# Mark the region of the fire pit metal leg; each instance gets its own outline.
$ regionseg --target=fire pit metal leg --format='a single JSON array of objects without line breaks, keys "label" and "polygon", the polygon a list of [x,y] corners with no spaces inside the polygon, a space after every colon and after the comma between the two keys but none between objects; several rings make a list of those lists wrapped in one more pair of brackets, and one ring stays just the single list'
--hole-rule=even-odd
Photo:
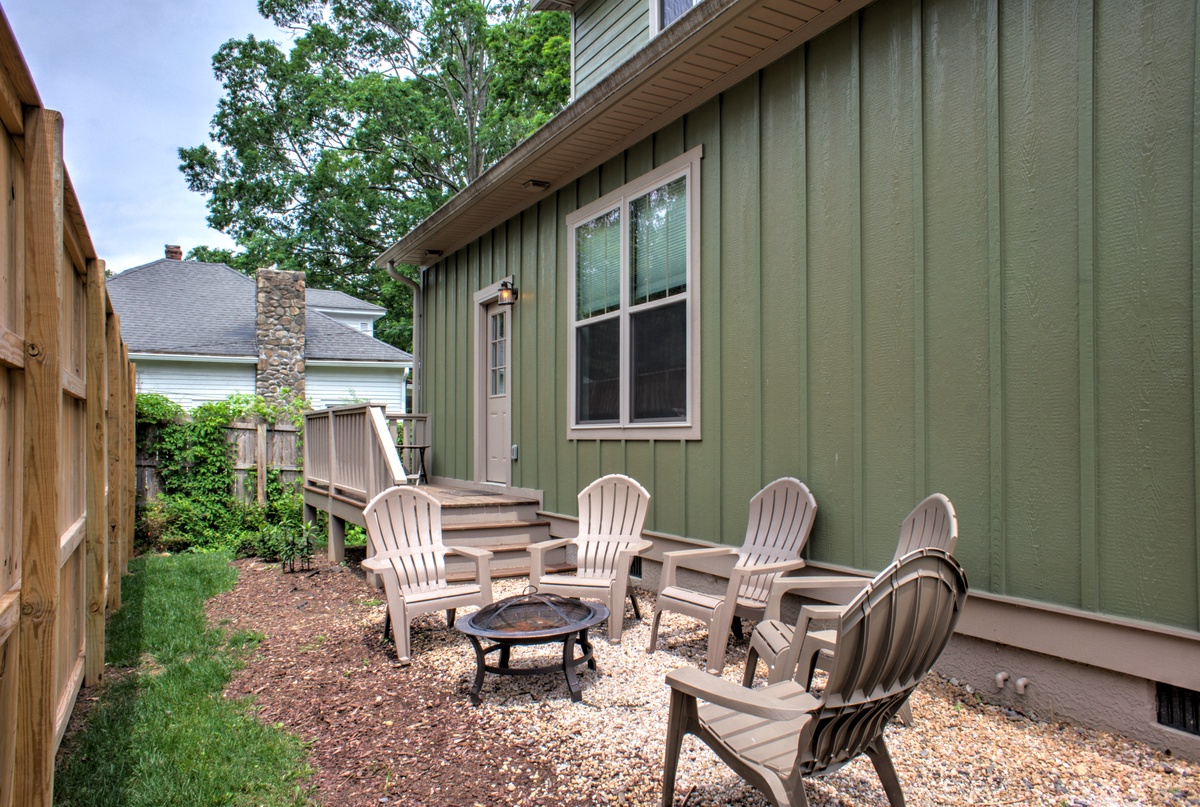
[{"label": "fire pit metal leg", "polygon": [[473,705],[478,707],[481,703],[480,693],[484,679],[486,668],[486,658],[484,649],[479,639],[472,635],[467,636],[471,641],[475,651],[477,660],[477,670],[473,685],[470,692],[470,697]]},{"label": "fire pit metal leg", "polygon": [[[575,634],[571,633],[566,636],[563,645],[563,669],[567,680],[571,701],[576,702],[581,702],[581,687],[576,674],[575,667],[578,662],[574,657]],[[595,663],[589,659],[589,665]]]}]

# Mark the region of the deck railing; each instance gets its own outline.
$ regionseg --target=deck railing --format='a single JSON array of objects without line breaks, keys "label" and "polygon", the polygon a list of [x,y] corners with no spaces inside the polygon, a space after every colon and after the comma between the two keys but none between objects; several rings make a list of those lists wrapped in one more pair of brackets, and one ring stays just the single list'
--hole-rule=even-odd
[{"label": "deck railing", "polygon": [[401,459],[397,445],[427,445],[428,435],[428,415],[387,415],[384,404],[365,403],[308,412],[305,418],[304,454],[304,485],[305,519],[315,518],[317,509],[329,513],[329,557],[340,562],[344,555],[344,536],[345,522],[364,525],[362,510],[373,497],[389,487],[415,481],[416,473],[407,471]]}]

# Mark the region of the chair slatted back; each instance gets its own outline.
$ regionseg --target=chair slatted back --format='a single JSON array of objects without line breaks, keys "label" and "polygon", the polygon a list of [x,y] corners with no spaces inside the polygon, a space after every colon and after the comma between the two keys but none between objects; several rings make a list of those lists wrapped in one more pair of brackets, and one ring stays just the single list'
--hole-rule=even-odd
[{"label": "chair slatted back", "polygon": [[[743,545],[738,551],[738,566],[748,567],[799,558],[811,532],[817,509],[815,498],[804,482],[791,477],[785,477],[774,481],[757,493],[750,502],[748,525]],[[738,593],[739,600],[765,604],[769,596],[772,583],[779,574],[754,575],[742,584]]]},{"label": "chair slatted back", "polygon": [[403,589],[413,591],[436,589],[445,585],[446,579],[442,534],[441,505],[434,497],[414,486],[395,486],[381,493],[368,504],[364,511],[367,531],[374,557],[385,557],[390,553],[395,553],[389,560]]},{"label": "chair slatted back", "polygon": [[926,547],[942,549],[953,555],[958,537],[958,528],[956,515],[953,505],[947,497],[939,493],[934,493],[919,503],[903,522],[898,546],[893,559],[897,560],[915,550]]},{"label": "chair slatted back", "polygon": [[906,555],[882,571],[846,609],[839,621],[834,667],[812,720],[801,733],[796,775],[831,773],[861,753],[883,728],[936,661],[953,633],[968,592],[964,570],[952,556],[938,548],[923,548]]},{"label": "chair slatted back", "polygon": [[579,532],[577,543],[577,574],[586,577],[598,577],[611,576],[615,570],[617,551],[640,539],[651,496],[644,487],[632,478],[619,474],[610,474],[590,483],[578,496]]}]

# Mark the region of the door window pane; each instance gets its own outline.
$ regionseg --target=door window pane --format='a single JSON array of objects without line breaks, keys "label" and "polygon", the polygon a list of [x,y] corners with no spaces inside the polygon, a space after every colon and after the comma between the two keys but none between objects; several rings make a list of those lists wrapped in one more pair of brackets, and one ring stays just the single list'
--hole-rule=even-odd
[{"label": "door window pane", "polygon": [[576,357],[578,366],[576,395],[577,411],[577,421],[581,423],[614,422],[620,420],[619,400],[620,327],[618,318],[611,318],[582,326],[577,329]]},{"label": "door window pane", "polygon": [[633,421],[683,421],[687,415],[687,342],[686,303],[679,302],[638,312],[631,317],[632,331],[632,377],[631,412]]},{"label": "door window pane", "polygon": [[505,313],[499,313],[491,315],[491,336],[489,348],[490,382],[490,395],[499,396],[506,394],[506,362]]}]

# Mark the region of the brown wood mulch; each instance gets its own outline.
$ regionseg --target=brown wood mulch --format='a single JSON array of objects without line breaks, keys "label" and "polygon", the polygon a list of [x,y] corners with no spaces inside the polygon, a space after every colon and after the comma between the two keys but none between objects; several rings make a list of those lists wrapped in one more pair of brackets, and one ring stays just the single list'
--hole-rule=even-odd
[{"label": "brown wood mulch", "polygon": [[[579,794],[558,792],[552,785],[558,754],[546,754],[545,737],[536,742],[505,730],[502,716],[472,708],[466,695],[470,681],[460,673],[448,678],[446,672],[420,663],[398,666],[393,645],[382,641],[382,593],[367,586],[355,557],[344,567],[318,558],[311,572],[281,574],[278,565],[249,560],[236,561],[240,579],[235,588],[214,598],[208,605],[209,622],[230,631],[253,630],[265,636],[250,662],[236,674],[225,696],[252,699],[261,720],[279,725],[310,743],[317,799],[328,805],[462,805],[466,807],[495,804],[564,805],[585,803]],[[420,652],[420,636],[414,635],[414,655]],[[465,640],[462,652],[474,656]]]}]

